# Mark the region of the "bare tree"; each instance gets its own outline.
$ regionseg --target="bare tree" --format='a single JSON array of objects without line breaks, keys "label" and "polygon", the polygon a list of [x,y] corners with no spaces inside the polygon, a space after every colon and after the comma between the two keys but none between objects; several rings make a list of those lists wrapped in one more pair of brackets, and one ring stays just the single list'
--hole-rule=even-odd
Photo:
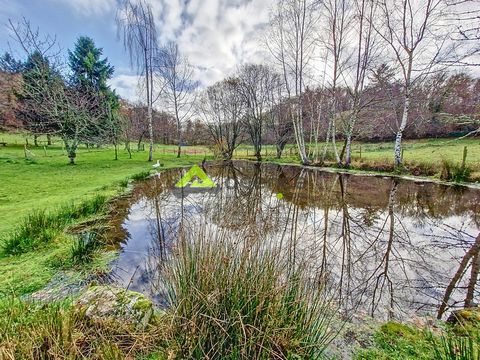
[{"label": "bare tree", "polygon": [[123,43],[125,48],[129,53],[131,64],[136,66],[137,72],[143,76],[142,84],[145,90],[147,110],[148,127],[150,142],[148,161],[152,161],[153,157],[154,136],[153,131],[153,105],[156,99],[154,95],[154,61],[158,52],[158,37],[151,6],[146,0],[125,0],[117,13],[117,23],[119,34],[123,39]]},{"label": "bare tree", "polygon": [[376,2],[372,0],[358,0],[354,3],[357,37],[352,84],[349,88],[349,94],[351,98],[351,108],[343,123],[343,129],[345,140],[345,166],[349,167],[351,163],[351,147],[354,130],[360,111],[366,104],[366,100],[364,97],[364,89],[367,72],[370,68],[375,45],[373,35],[373,20],[376,13]]},{"label": "bare tree", "polygon": [[379,4],[380,16],[376,17],[378,21],[374,23],[374,28],[384,41],[393,54],[401,73],[403,89],[403,110],[400,122],[397,125],[394,153],[395,166],[400,166],[402,162],[402,138],[408,123],[412,92],[414,85],[422,80],[431,73],[434,67],[443,61],[442,57],[446,49],[448,36],[448,28],[441,26],[442,18],[445,8],[444,0],[381,0]]},{"label": "bare tree", "polygon": [[196,95],[195,91],[199,84],[193,80],[194,71],[187,58],[181,54],[177,44],[173,42],[170,42],[160,49],[159,55],[156,60],[156,64],[162,87],[161,95],[165,105],[169,112],[175,117],[177,128],[177,136],[178,146],[177,157],[181,156],[182,132],[182,126],[185,120],[191,117]]},{"label": "bare tree", "polygon": [[280,160],[284,149],[289,140],[291,140],[293,129],[293,125],[289,117],[291,110],[289,109],[290,103],[284,99],[282,90],[283,84],[279,76],[277,80],[269,90],[268,93],[269,109],[265,115],[266,118],[267,132],[271,132],[273,136],[273,141],[276,148],[276,157]]},{"label": "bare tree", "polygon": [[7,27],[11,34],[12,39],[18,44],[25,54],[29,55],[37,52],[53,66],[61,66],[61,54],[62,50],[57,41],[56,37],[49,34],[42,34],[39,28],[33,28],[29,20],[23,17],[21,21],[14,22],[9,18]]},{"label": "bare tree", "polygon": [[305,81],[308,66],[312,59],[315,47],[315,36],[317,16],[317,0],[279,0],[271,15],[270,24],[270,30],[265,40],[265,44],[281,69],[288,100],[291,105],[290,108],[295,137],[300,157],[303,164],[308,164],[309,160],[306,152],[303,116],[302,98],[305,88]]},{"label": "bare tree", "polygon": [[331,140],[334,152],[335,159],[338,165],[341,165],[341,161],[336,144],[336,122],[339,116],[337,102],[339,82],[347,64],[345,53],[347,50],[347,35],[348,37],[347,27],[352,19],[351,5],[349,0],[326,0],[323,4],[323,10],[325,22],[327,26],[327,32],[328,38],[323,41],[326,47],[327,54],[326,59],[330,58],[329,62],[331,69],[331,82],[329,86],[331,93],[331,99],[328,126],[324,151],[322,157],[323,162],[326,157],[329,141]]},{"label": "bare tree", "polygon": [[29,72],[27,78],[24,82],[21,94],[21,102],[19,113],[23,116],[32,116],[32,114],[43,119],[42,126],[48,128],[51,133],[60,137],[63,141],[71,164],[75,163],[77,149],[80,143],[100,143],[111,138],[112,130],[117,128],[112,128],[110,110],[103,99],[96,94],[79,92],[74,88],[67,86],[65,80],[60,76],[59,72],[46,65],[36,63]]},{"label": "bare tree", "polygon": [[272,107],[272,93],[278,87],[280,75],[276,73],[267,66],[259,64],[246,64],[241,67],[239,73],[239,89],[246,105],[247,110],[244,118],[244,122],[246,130],[254,147],[255,156],[259,162],[261,160],[262,139],[264,124],[264,119],[267,111],[270,111]]},{"label": "bare tree", "polygon": [[71,164],[75,163],[76,153],[80,143],[101,143],[111,138],[113,115],[104,94],[92,92],[80,92],[73,86],[69,86],[62,71],[63,64],[60,55],[60,51],[56,42],[56,38],[49,35],[42,35],[38,29],[34,30],[28,20],[23,19],[23,21],[15,24],[9,20],[9,28],[13,38],[24,52],[27,57],[23,70],[23,77],[22,86],[19,92],[20,103],[17,111],[17,115],[27,121],[32,121],[28,127],[35,133],[45,133],[57,135],[63,140],[66,152]]},{"label": "bare tree", "polygon": [[480,2],[476,0],[446,0],[450,10],[449,15],[449,19],[456,31],[452,34],[453,39],[464,44],[463,50],[461,53],[461,59],[453,64],[455,65],[466,66],[480,66],[480,60],[479,56],[480,52],[480,26],[478,25],[480,20]]},{"label": "bare tree", "polygon": [[234,151],[239,144],[242,138],[242,121],[245,111],[245,105],[244,100],[239,90],[239,80],[236,78],[228,78],[207,88],[199,99],[198,104],[199,111],[208,129],[210,136],[213,140],[215,146],[215,150],[220,153],[223,159],[228,160],[232,158]]}]

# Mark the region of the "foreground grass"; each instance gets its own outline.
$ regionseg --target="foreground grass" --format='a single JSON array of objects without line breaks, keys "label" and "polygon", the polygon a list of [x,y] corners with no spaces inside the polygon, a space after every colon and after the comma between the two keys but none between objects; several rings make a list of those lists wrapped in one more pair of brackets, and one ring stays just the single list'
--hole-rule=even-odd
[{"label": "foreground grass", "polygon": [[7,359],[81,359],[85,358],[106,359],[246,359],[320,359],[328,344],[332,334],[328,327],[331,316],[322,294],[310,280],[306,268],[299,266],[292,269],[286,269],[279,252],[269,246],[259,243],[240,251],[233,241],[217,234],[214,239],[208,234],[200,231],[180,240],[183,245],[176,259],[165,264],[164,275],[169,294],[170,305],[165,314],[157,314],[145,328],[140,329],[131,324],[121,323],[113,319],[92,319],[85,313],[68,302],[42,304],[11,298],[0,299],[0,357]]},{"label": "foreground grass", "polygon": [[467,333],[461,325],[451,326],[445,324],[443,329],[436,329],[436,334],[429,329],[419,329],[409,325],[393,322],[387,322],[379,327],[379,329],[374,333],[372,344],[366,348],[357,350],[355,357],[358,360],[402,360],[406,359],[427,360],[480,360],[480,332],[479,323],[475,324],[475,330],[471,329]]}]

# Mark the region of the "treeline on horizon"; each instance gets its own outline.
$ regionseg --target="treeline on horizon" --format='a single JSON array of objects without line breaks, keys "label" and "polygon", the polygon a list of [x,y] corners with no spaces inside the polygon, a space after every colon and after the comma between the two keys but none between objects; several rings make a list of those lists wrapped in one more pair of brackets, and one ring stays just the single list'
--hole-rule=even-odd
[{"label": "treeline on horizon", "polygon": [[[480,121],[480,79],[466,73],[461,72],[452,74],[444,73],[434,76],[423,86],[415,90],[412,115],[419,121],[412,121],[412,125],[406,129],[405,138],[410,139],[453,137],[464,135],[478,128],[473,120]],[[384,65],[371,74],[372,84],[366,89],[371,97],[371,104],[361,112],[358,129],[355,139],[362,141],[382,141],[394,139],[395,134],[396,116],[401,113],[401,85],[392,77],[388,78],[384,71],[388,71],[388,67]],[[4,131],[28,130],[28,124],[17,114],[20,104],[17,95],[22,83],[22,72],[12,73],[2,68],[0,72],[0,128]],[[130,124],[131,140],[142,142],[147,138],[146,107],[143,105],[120,98],[122,112],[128,117]],[[154,110],[154,126],[155,142],[173,145],[177,143],[175,119],[164,111]],[[209,145],[210,141],[207,127],[203,121],[198,118],[194,118],[185,122],[183,129],[185,145]],[[309,128],[312,119],[319,115],[312,104],[329,102],[329,91],[324,89],[306,89],[304,99],[304,120]],[[338,97],[343,111],[348,111],[348,98],[347,89],[343,89]],[[262,137],[264,144],[274,144],[272,130],[267,127]],[[320,135],[326,136],[327,124],[320,127]],[[47,135],[49,132],[39,132],[38,135]],[[290,137],[289,142],[295,140]],[[343,134],[339,134],[340,140]]]},{"label": "treeline on horizon", "polygon": [[[9,29],[26,53],[24,59],[16,60],[8,52],[0,58],[0,126],[4,129],[24,129],[35,135],[55,135],[61,138],[73,163],[78,144],[96,145],[124,143],[129,153],[132,142],[140,149],[143,142],[150,142],[149,157],[151,161],[153,143],[178,144],[178,156],[183,145],[209,145],[219,157],[230,159],[241,142],[253,145],[255,157],[260,161],[262,145],[274,144],[279,158],[287,144],[295,143],[302,163],[334,161],[340,166],[350,166],[352,141],[395,141],[395,166],[401,165],[402,139],[478,135],[480,120],[480,79],[469,74],[466,67],[475,64],[478,37],[471,25],[459,16],[456,2],[393,0],[332,0],[321,2],[310,0],[284,0],[274,5],[262,40],[272,59],[268,64],[250,63],[239,66],[233,75],[203,89],[195,79],[196,69],[175,42],[161,42],[150,3],[144,0],[128,0],[120,4],[117,15],[117,27],[138,76],[143,99],[135,104],[119,97],[107,84],[115,71],[91,38],[81,37],[69,55],[67,72],[57,51],[55,39],[32,29],[29,22],[9,23]],[[311,65],[319,58],[323,58],[324,72]],[[414,13],[399,4],[415,7]],[[459,23],[462,27],[461,36],[456,36]]]}]

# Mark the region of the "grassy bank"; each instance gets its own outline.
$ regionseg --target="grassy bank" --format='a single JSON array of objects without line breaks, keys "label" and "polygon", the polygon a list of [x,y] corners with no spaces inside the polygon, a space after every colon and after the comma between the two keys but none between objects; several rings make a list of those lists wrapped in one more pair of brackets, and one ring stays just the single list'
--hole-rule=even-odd
[{"label": "grassy bank", "polygon": [[[40,289],[59,271],[74,265],[70,261],[73,249],[80,246],[78,236],[63,230],[81,221],[91,221],[106,216],[108,209],[107,200],[125,191],[127,180],[152,169],[152,164],[147,162],[147,152],[133,152],[131,160],[125,150],[119,150],[119,160],[114,160],[114,150],[110,148],[102,149],[93,149],[79,148],[76,166],[69,165],[60,143],[43,148],[43,144],[37,148],[29,145],[26,159],[24,149],[25,138],[21,135],[1,134],[0,139],[8,143],[6,147],[0,147],[0,245],[1,250],[0,257],[0,294],[11,293],[20,295]],[[204,159],[204,153],[192,155],[184,155],[178,160],[173,153],[163,152],[163,147],[157,146],[153,160],[159,160],[164,168],[187,166]],[[104,258],[97,258],[92,267],[102,267],[112,255],[104,254]],[[29,143],[33,144],[32,138],[28,138]],[[99,199],[101,204],[94,205]]]},{"label": "grassy bank", "polygon": [[[480,138],[475,138],[458,140],[448,139],[432,139],[406,140],[403,144],[403,150],[404,168],[401,172],[408,175],[429,177],[456,182],[466,181],[471,182],[480,182]],[[350,169],[354,170],[369,171],[385,173],[398,172],[394,165],[393,156],[393,142],[386,143],[354,143],[352,150],[352,163]],[[296,146],[292,145],[287,145],[280,159],[276,158],[275,147],[268,145],[262,149],[262,160],[286,164],[292,164],[299,163]],[[239,158],[254,160],[252,146],[242,145],[236,151],[234,157]],[[337,167],[330,149],[325,163],[320,166]],[[465,163],[467,171],[463,173],[460,168],[463,161],[464,148],[467,147],[467,155]],[[319,143],[319,149],[323,149],[323,144]],[[319,165],[314,163],[311,165]]]}]

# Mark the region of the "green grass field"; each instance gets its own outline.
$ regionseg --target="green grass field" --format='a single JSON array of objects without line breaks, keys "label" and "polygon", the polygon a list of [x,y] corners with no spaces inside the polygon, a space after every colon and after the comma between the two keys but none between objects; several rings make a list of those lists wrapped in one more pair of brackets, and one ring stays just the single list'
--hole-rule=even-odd
[{"label": "green grass field", "polygon": [[[70,165],[59,141],[44,148],[47,139],[40,138],[40,147],[33,146],[33,139],[23,134],[0,134],[0,142],[7,142],[7,147],[0,146],[0,246],[23,221],[25,217],[35,211],[46,210],[48,215],[54,217],[59,208],[68,204],[72,210],[80,204],[104,197],[108,199],[125,191],[126,179],[152,169],[152,163],[147,162],[148,151],[132,152],[132,160],[122,147],[119,151],[119,159],[114,161],[114,150],[110,147],[95,149],[79,148],[75,165]],[[65,230],[71,224],[75,225],[76,217],[64,230],[60,227],[46,243],[15,255],[0,254],[0,313],[5,314],[5,322],[11,329],[25,321],[30,328],[32,337],[37,341],[43,341],[36,328],[44,325],[51,316],[49,307],[45,307],[45,318],[35,315],[37,323],[31,323],[29,307],[21,311],[26,305],[11,305],[19,302],[17,296],[31,293],[42,288],[59,272],[68,274],[70,280],[82,279],[94,271],[103,271],[116,254],[110,252],[100,251],[89,263],[80,265],[72,263],[72,252],[79,238]],[[436,139],[429,140],[405,141],[404,158],[406,162],[439,168],[444,159],[457,163],[461,163],[464,146],[468,148],[467,163],[476,173],[480,173],[480,138],[457,141]],[[211,160],[213,155],[206,146],[184,147],[181,159],[176,159],[176,146],[156,145],[153,161],[160,160],[164,168],[187,166],[201,161],[206,157]],[[392,345],[388,343],[388,350],[380,336],[374,345],[357,356],[362,359],[388,358],[395,353],[410,353],[413,347],[418,356],[431,353],[431,345],[425,343],[413,345],[414,340]],[[362,144],[354,145],[354,165],[363,164],[392,163],[393,143]],[[285,163],[298,163],[294,145],[288,145],[284,157],[279,161]],[[251,146],[241,144],[234,157],[253,159],[253,150]],[[276,161],[274,146],[266,146],[262,154],[266,161]],[[100,221],[105,214],[86,211],[85,217],[79,217],[78,221],[96,219]],[[27,154],[23,148],[27,137],[29,144]],[[48,328],[45,336],[56,335]],[[22,341],[20,336],[12,335],[15,340]],[[15,324],[10,319],[16,317]]]},{"label": "green grass field", "polygon": [[[78,150],[76,165],[69,165],[60,143],[55,143],[44,150],[42,145],[37,148],[33,146],[33,139],[29,138],[29,151],[26,159],[24,151],[25,135],[0,134],[0,142],[8,142],[6,147],[0,146],[0,241],[11,233],[27,215],[37,210],[55,211],[59,207],[73,202],[77,204],[99,195],[109,197],[114,196],[123,190],[121,185],[128,177],[152,169],[152,163],[147,162],[148,152],[133,152],[131,160],[124,149],[119,150],[119,160],[114,160],[114,152],[112,148],[89,150],[83,147]],[[28,293],[44,286],[59,269],[59,264],[66,259],[74,241],[73,237],[61,235],[56,237],[52,243],[35,251],[16,256],[0,257],[0,292]],[[173,147],[156,146],[154,161],[159,160],[164,168],[185,166],[202,161],[205,155],[204,149],[196,148],[196,155],[185,154],[178,160],[173,153]]]},{"label": "green grass field", "polygon": [[[416,161],[421,161],[427,163],[435,164],[444,159],[461,162],[462,160],[464,145],[468,148],[467,164],[476,167],[480,167],[480,138],[474,139],[464,139],[460,140],[446,139],[433,139],[407,140],[403,141],[404,157],[405,162]],[[352,149],[352,156],[355,161],[380,161],[393,164],[393,152],[394,146],[393,142],[369,143],[354,143]],[[236,157],[253,157],[253,147],[249,145],[240,145],[235,152]],[[288,144],[285,148],[283,155],[284,158],[290,158],[294,159],[297,150],[295,144]],[[271,145],[262,146],[262,157],[271,158],[275,156],[275,147]],[[318,145],[321,151],[325,144],[321,143]],[[340,151],[343,144],[339,142],[337,145]],[[313,149],[313,143],[309,146]]]}]

